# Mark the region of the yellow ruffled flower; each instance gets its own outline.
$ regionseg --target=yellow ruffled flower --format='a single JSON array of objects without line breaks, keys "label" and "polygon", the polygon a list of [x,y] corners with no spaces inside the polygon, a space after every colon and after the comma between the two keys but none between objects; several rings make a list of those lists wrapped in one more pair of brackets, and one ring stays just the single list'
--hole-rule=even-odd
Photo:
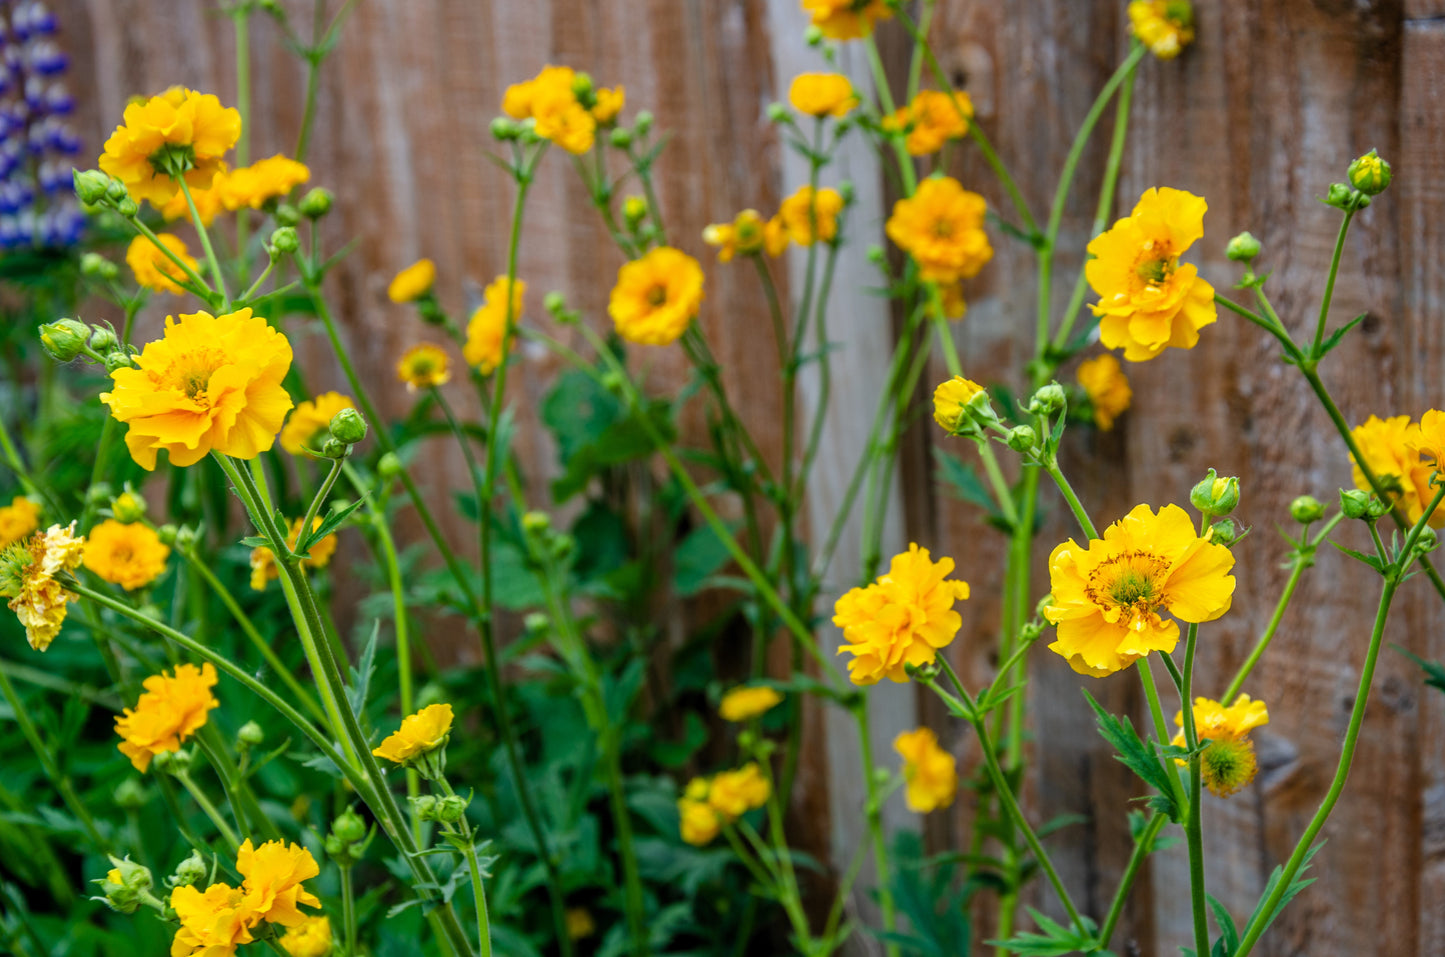
[{"label": "yellow ruffled flower", "polygon": [[574,155],[584,153],[592,148],[598,123],[611,121],[622,107],[624,96],[623,89],[597,91],[592,111],[579,102],[573,88],[576,72],[570,68],[547,65],[533,80],[510,86],[504,94],[503,110],[516,119],[534,119],[536,135],[553,142]]},{"label": "yellow ruffled flower", "polygon": [[386,738],[372,753],[377,756],[398,764],[404,764],[444,746],[448,738],[453,721],[453,709],[449,703],[431,705],[405,718],[398,730]]},{"label": "yellow ruffled flower", "polygon": [[574,907],[565,911],[566,927],[569,938],[575,941],[594,936],[597,930],[595,921],[591,913],[586,908]]},{"label": "yellow ruffled flower", "polygon": [[225,883],[217,883],[208,887],[204,892],[191,885],[178,886],[171,892],[170,903],[180,923],[170,948],[170,957],[229,957],[235,953],[237,947],[255,941],[251,931],[258,922],[246,893]]},{"label": "yellow ruffled flower", "polygon": [[827,114],[840,119],[858,105],[860,99],[848,77],[835,73],[803,73],[794,78],[790,84],[789,99],[792,106],[801,113],[821,118]]},{"label": "yellow ruffled flower", "polygon": [[281,948],[291,957],[326,957],[332,952],[333,936],[329,918],[323,915],[306,916],[303,922],[288,929],[285,935],[279,941]]},{"label": "yellow ruffled flower", "polygon": [[388,296],[392,302],[402,303],[415,301],[430,293],[436,280],[436,268],[434,262],[427,258],[423,258],[397,273],[388,286]]},{"label": "yellow ruffled flower", "polygon": [[219,178],[220,188],[220,199],[225,208],[232,211],[245,207],[260,209],[267,201],[286,197],[296,187],[309,181],[311,173],[306,165],[283,155],[278,154],[225,174]]},{"label": "yellow ruffled flower", "polygon": [[886,234],[918,264],[921,278],[926,281],[947,283],[975,276],[993,256],[993,250],[983,228],[987,206],[982,196],[966,190],[951,177],[932,177],[923,181],[914,196],[897,201],[886,225]]},{"label": "yellow ruffled flower", "polygon": [[[702,238],[705,243],[718,249],[718,262],[730,262],[736,255],[753,255],[763,250],[766,242],[768,225],[756,210],[746,209],[738,214],[732,223],[712,224],[703,229]],[[786,245],[786,235],[781,241]]]},{"label": "yellow ruffled flower", "polygon": [[215,174],[223,168],[221,157],[237,143],[243,125],[238,110],[223,107],[216,96],[175,87],[164,93],[125,107],[123,122],[108,139],[99,162],[100,169],[123,182],[133,199],[163,207],[180,189],[169,170],[180,170],[190,189],[209,188]]},{"label": "yellow ruffled flower", "polygon": [[[1218,797],[1227,797],[1250,783],[1257,772],[1257,761],[1253,744],[1247,733],[1269,723],[1269,715],[1264,702],[1253,700],[1246,694],[1240,694],[1228,708],[1217,701],[1203,697],[1196,697],[1193,711],[1197,740],[1210,742],[1201,755],[1202,782]],[[1187,744],[1183,729],[1183,710],[1176,712],[1175,722],[1181,729],[1170,743],[1181,748]],[[1184,766],[1187,762],[1176,759],[1177,764]]]},{"label": "yellow ruffled flower", "polygon": [[[251,570],[250,585],[255,591],[264,591],[268,581],[278,579],[280,574],[273,551],[265,546],[258,546],[252,550],[249,561]],[[326,567],[337,549],[336,534],[329,534],[311,545],[307,558],[300,563],[302,569],[320,569]],[[292,550],[298,545],[303,518],[296,518],[289,522],[287,544]],[[312,529],[319,528],[324,521],[320,516],[313,518]]]},{"label": "yellow ruffled flower", "polygon": [[777,705],[783,700],[783,696],[773,688],[762,686],[742,686],[729,691],[723,698],[719,706],[719,714],[725,720],[731,722],[741,722],[760,716]]},{"label": "yellow ruffled flower", "polygon": [[685,842],[694,846],[704,846],[716,838],[721,828],[722,821],[718,813],[707,801],[709,782],[702,778],[693,778],[678,803],[680,835]]},{"label": "yellow ruffled flower", "polygon": [[138,368],[120,368],[111,373],[114,389],[99,396],[117,420],[129,425],[125,441],[135,462],[153,471],[159,450],[168,451],[172,465],[187,466],[214,452],[248,460],[270,449],[293,402],[281,384],[293,357],[288,339],[247,308],[218,317],[203,312],[167,318],[164,338],[147,344],[135,361]]},{"label": "yellow ruffled flower", "polygon": [[960,615],[952,609],[955,602],[969,598],[969,585],[963,581],[946,579],[954,567],[953,559],[945,557],[933,563],[928,550],[911,543],[909,551],[893,557],[888,573],[867,586],[853,589],[837,599],[833,623],[843,629],[845,642],[838,650],[856,656],[848,664],[850,681],[859,685],[871,685],[885,677],[894,682],[907,681],[905,666],[932,664],[937,650],[950,644],[963,623]]},{"label": "yellow ruffled flower", "polygon": [[[187,274],[168,257],[148,237],[137,235],[129,244],[126,254],[126,261],[139,285],[152,291],[176,294],[181,294],[185,291],[178,283],[188,280]],[[156,235],[156,239],[194,271],[199,269],[199,262],[190,255],[184,242],[172,233],[164,232]]]},{"label": "yellow ruffled flower", "polygon": [[171,677],[163,673],[146,678],[143,684],[144,689],[134,709],[126,708],[115,720],[115,729],[122,739],[118,747],[138,771],[145,772],[155,754],[178,751],[184,742],[206,724],[209,711],[220,705],[211,690],[218,681],[216,671],[209,662],[198,667],[190,664],[177,664]]},{"label": "yellow ruffled flower", "polygon": [[[238,848],[236,869],[245,879],[238,889],[224,883],[213,884],[203,892],[192,886],[179,886],[172,893],[170,902],[181,924],[171,946],[170,957],[230,957],[237,947],[254,941],[252,931],[262,923],[299,930],[283,936],[281,945],[292,955],[318,955],[327,953],[330,946],[330,926],[318,927],[314,922],[326,919],[310,917],[299,910],[299,904],[318,908],[321,901],[305,889],[302,881],[319,876],[319,867],[308,850],[298,845],[273,840],[255,848],[249,838]],[[287,941],[307,949],[292,950]]]},{"label": "yellow ruffled flower", "polygon": [[614,121],[625,105],[625,88],[620,85],[614,88],[598,88],[595,92],[596,100],[590,112],[597,125],[606,126]]},{"label": "yellow ruffled flower", "polygon": [[297,927],[309,919],[297,906],[302,904],[318,908],[321,901],[304,888],[303,881],[319,876],[319,866],[307,849],[299,845],[271,840],[255,848],[248,838],[238,849],[236,869],[244,879],[242,887],[249,905],[256,920],[287,927]]},{"label": "yellow ruffled flower", "polygon": [[423,389],[441,386],[450,380],[449,357],[443,349],[430,343],[423,343],[409,349],[398,362],[396,368],[398,378],[407,385],[408,390],[413,392]]},{"label": "yellow ruffled flower", "polygon": [[905,795],[908,808],[917,813],[927,813],[951,805],[957,792],[958,778],[955,757],[939,747],[935,733],[929,727],[899,734],[894,741],[894,748],[904,759],[903,773],[906,787]]},{"label": "yellow ruffled flower", "polygon": [[330,420],[342,409],[355,408],[351,398],[335,391],[331,391],[297,404],[279,435],[278,439],[283,449],[293,455],[301,455],[306,448],[319,449],[320,443],[317,439],[329,431]]},{"label": "yellow ruffled flower", "polygon": [[820,29],[825,37],[836,40],[847,40],[860,39],[871,35],[877,22],[893,18],[893,13],[885,0],[802,0],[802,10],[810,15],[812,24]]},{"label": "yellow ruffled flower", "polygon": [[[1442,422],[1433,415],[1430,419],[1431,432],[1426,433],[1421,425],[1412,423],[1409,416],[1397,416],[1382,420],[1372,415],[1365,423],[1353,429],[1351,433],[1367,464],[1375,475],[1388,489],[1395,490],[1394,506],[1412,524],[1418,521],[1436,492],[1430,485],[1431,476],[1435,469],[1433,455],[1428,462],[1422,460],[1422,445],[1428,450],[1439,440],[1436,431]],[[1352,476],[1356,487],[1369,491],[1370,485],[1351,452]],[[1445,510],[1437,509],[1430,518],[1429,525],[1435,528],[1445,527]]]},{"label": "yellow ruffled flower", "polygon": [[1076,374],[1078,382],[1088,396],[1093,412],[1093,420],[1101,431],[1110,431],[1117,417],[1131,406],[1132,390],[1117,358],[1108,352],[1081,363]]},{"label": "yellow ruffled flower", "polygon": [[1056,547],[1050,557],[1052,604],[1044,609],[1044,616],[1057,626],[1057,639],[1049,648],[1067,659],[1076,672],[1098,677],[1113,673],[1154,651],[1172,652],[1180,636],[1177,622],[1159,617],[1162,610],[1189,624],[1215,620],[1229,610],[1236,581],[1229,573],[1235,562],[1229,549],[1197,535],[1187,512],[1175,505],[1165,505],[1157,514],[1143,503],[1105,530],[1103,540],[1092,540],[1083,548],[1072,539]]},{"label": "yellow ruffled flower", "polygon": [[966,420],[968,407],[973,398],[984,391],[979,384],[962,376],[956,375],[938,385],[933,393],[934,419],[938,424],[951,434],[958,432]]},{"label": "yellow ruffled flower", "polygon": [[730,823],[749,811],[764,806],[772,793],[770,784],[757,763],[751,762],[738,769],[719,773],[711,781],[707,794],[707,803],[724,821]]},{"label": "yellow ruffled flower", "polygon": [[541,137],[551,141],[566,151],[575,155],[585,154],[593,148],[597,123],[592,114],[580,104],[570,90],[565,93],[549,93],[540,95],[534,103],[535,132]]},{"label": "yellow ruffled flower", "polygon": [[[1406,441],[1407,447],[1418,454],[1422,462],[1433,465],[1439,469],[1445,470],[1445,412],[1431,408],[1423,414],[1417,428],[1411,432]],[[0,510],[0,529],[3,529],[3,510]],[[0,546],[4,543],[3,531],[0,531]]]},{"label": "yellow ruffled flower", "polygon": [[627,341],[648,345],[668,345],[684,333],[698,310],[703,298],[703,271],[696,259],[675,248],[663,246],[655,248],[639,259],[626,263],[620,268],[617,282],[610,295],[608,310],[618,334]]},{"label": "yellow ruffled flower", "polygon": [[1131,31],[1158,59],[1167,60],[1177,57],[1184,47],[1194,41],[1193,10],[1188,0],[1132,0],[1128,8]]},{"label": "yellow ruffled flower", "polygon": [[[502,363],[504,356],[504,342],[508,326],[508,278],[502,274],[485,288],[483,302],[471,315],[467,328],[467,339],[463,349],[465,362],[478,368],[483,375],[490,374]],[[511,318],[514,326],[521,318],[526,285],[523,280],[516,280],[511,288]]]},{"label": "yellow ruffled flower", "polygon": [[108,519],[93,527],[88,536],[83,558],[84,566],[107,582],[120,585],[129,592],[148,585],[164,572],[170,549],[152,528],[140,522],[125,524],[113,519]]},{"label": "yellow ruffled flower", "polygon": [[0,556],[0,594],[11,599],[8,605],[25,629],[28,642],[37,651],[45,651],[58,634],[67,613],[68,603],[78,600],[78,596],[68,590],[54,577],[58,574],[76,569],[82,560],[86,540],[74,535],[75,522],[67,526],[54,525],[6,548]]},{"label": "yellow ruffled flower", "polygon": [[968,133],[968,123],[975,113],[970,96],[965,92],[946,93],[941,91],[925,90],[918,93],[911,102],[883,119],[881,125],[885,131],[906,133],[905,146],[910,155],[923,156],[939,151],[948,140],[964,138]]},{"label": "yellow ruffled flower", "polygon": [[1204,199],[1184,191],[1165,187],[1147,190],[1129,216],[1118,221],[1109,230],[1092,240],[1086,248],[1093,258],[1085,266],[1086,278],[1101,300],[1091,307],[1100,320],[1100,339],[1107,348],[1124,350],[1124,359],[1137,362],[1153,358],[1169,347],[1192,349],[1199,339],[1198,329],[1217,321],[1213,287],[1199,276],[1195,265],[1179,263],[1179,258],[1203,233],[1203,218],[1208,206]]},{"label": "yellow ruffled flower", "polygon": [[4,549],[33,533],[39,527],[41,508],[37,503],[23,496],[14,496],[8,506],[0,507],[0,549]]},{"label": "yellow ruffled flower", "polygon": [[830,188],[817,189],[816,198],[812,187],[805,185],[783,201],[779,210],[778,217],[789,240],[802,246],[812,245],[816,238],[829,243],[836,238],[838,230],[838,216],[845,205],[841,194]]},{"label": "yellow ruffled flower", "polygon": [[534,78],[508,87],[504,94],[502,109],[512,118],[520,120],[534,117],[537,97],[560,93],[571,95],[576,72],[571,68],[546,65]]}]

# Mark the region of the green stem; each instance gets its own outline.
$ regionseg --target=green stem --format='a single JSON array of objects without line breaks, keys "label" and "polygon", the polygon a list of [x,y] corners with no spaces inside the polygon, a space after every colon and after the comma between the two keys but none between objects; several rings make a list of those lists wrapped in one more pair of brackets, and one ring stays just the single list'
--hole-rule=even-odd
[{"label": "green stem", "polygon": [[173,772],[174,777],[182,784],[216,828],[233,856],[236,852],[240,844],[234,832],[209,798],[196,784],[187,772]]},{"label": "green stem", "polygon": [[220,264],[217,258],[207,230],[202,221],[184,176],[179,176],[175,178],[185,198],[192,217],[192,222],[201,241],[212,276],[215,287],[223,298],[221,309],[228,312],[231,301]]},{"label": "green stem", "polygon": [[[235,147],[235,161],[237,168],[249,165],[252,116],[249,37],[249,24],[252,8],[250,0],[233,5],[230,12],[233,20],[235,44],[237,95],[237,108],[242,120],[241,132]],[[236,248],[240,263],[239,275],[243,277],[249,273],[249,253],[248,248],[249,218],[244,208],[236,216]],[[249,293],[243,299],[250,299]]]},{"label": "green stem", "polygon": [[[144,236],[178,268],[184,273],[200,293],[201,297],[209,302],[214,293],[209,284],[190,266],[179,258],[177,254],[159,240],[156,234],[137,217],[133,217],[127,220],[137,232]],[[188,203],[191,198],[187,192]]]},{"label": "green stem", "polygon": [[343,957],[357,957],[357,919],[351,866],[339,866],[340,882],[340,893],[342,904],[343,936],[344,946]]},{"label": "green stem", "polygon": [[[879,903],[885,930],[892,932],[896,927],[896,910],[891,888],[891,874],[882,820],[882,804],[878,791],[872,747],[867,697],[859,695],[850,709],[854,714],[857,731],[866,792],[866,818],[874,856]],[[896,944],[889,943],[887,950],[890,957],[895,957],[899,952]]]},{"label": "green stem", "polygon": [[1106,949],[1121,917],[1127,898],[1144,860],[1152,850],[1157,834],[1168,821],[1168,816],[1154,811],[1136,842],[1098,936],[1099,947]]},{"label": "green stem", "polygon": [[1190,623],[1187,632],[1184,664],[1180,692],[1184,731],[1187,747],[1194,752],[1189,759],[1189,801],[1185,827],[1188,850],[1192,911],[1196,954],[1207,954],[1210,947],[1208,927],[1202,837],[1202,793],[1201,756],[1197,751],[1199,741],[1193,711],[1193,677],[1198,627],[1197,623]]},{"label": "green stem", "polygon": [[1056,455],[1050,453],[1047,457],[1044,467],[1061,492],[1085,535],[1092,540],[1100,538],[1096,528],[1074,491],[1059,467]]},{"label": "green stem", "polygon": [[1344,212],[1337,236],[1323,294],[1317,322],[1315,335],[1309,355],[1317,361],[1322,355],[1322,347],[1332,298],[1346,237],[1356,209],[1352,203]]}]

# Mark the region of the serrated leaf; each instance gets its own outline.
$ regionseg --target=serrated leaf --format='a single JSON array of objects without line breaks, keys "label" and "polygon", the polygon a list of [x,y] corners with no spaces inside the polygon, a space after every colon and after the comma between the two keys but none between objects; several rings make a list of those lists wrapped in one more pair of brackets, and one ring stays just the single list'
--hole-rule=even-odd
[{"label": "serrated leaf", "polygon": [[303,558],[309,555],[309,550],[314,544],[335,531],[345,520],[348,516],[363,504],[364,499],[358,499],[344,506],[333,505],[331,510],[318,526],[308,534],[305,529],[299,538],[295,553]]},{"label": "serrated leaf", "polygon": [[1206,895],[1207,902],[1221,931],[1221,938],[1216,944],[1215,950],[1219,950],[1222,945],[1222,954],[1231,956],[1239,945],[1239,934],[1238,929],[1229,911],[1221,902],[1211,895]]},{"label": "serrated leaf", "polygon": [[1085,688],[1083,693],[1096,715],[1100,733],[1116,752],[1116,757],[1159,793],[1148,800],[1148,806],[1178,822],[1181,811],[1173,797],[1173,790],[1168,776],[1171,772],[1161,764],[1157,756],[1140,738],[1129,721],[1109,714]]},{"label": "serrated leaf", "polygon": [[1085,933],[1065,928],[1033,908],[1027,909],[1042,933],[1022,932],[1009,939],[988,941],[989,945],[1006,948],[1020,957],[1060,957],[1080,951],[1087,953],[1097,952],[1101,945],[1093,935],[1095,925],[1087,918],[1082,918],[1086,924]]},{"label": "serrated leaf", "polygon": [[963,462],[959,457],[935,446],[935,457],[939,465],[937,476],[960,499],[982,508],[995,523],[1004,523],[1003,516],[990,491],[971,466]]},{"label": "serrated leaf", "polygon": [[1445,666],[1440,662],[1423,659],[1397,644],[1392,644],[1393,648],[1411,660],[1425,672],[1425,684],[1445,692]]},{"label": "serrated leaf", "polygon": [[1327,540],[1329,544],[1345,554],[1350,556],[1367,565],[1378,572],[1382,571],[1383,566],[1381,560],[1378,556],[1370,556],[1354,549],[1349,548],[1338,543],[1332,540]]},{"label": "serrated leaf", "polygon": [[364,714],[371,679],[374,672],[374,661],[380,625],[380,621],[374,621],[371,634],[356,665],[350,667],[350,682],[347,688],[347,697],[353,712],[358,715]]},{"label": "serrated leaf", "polygon": [[1319,353],[1320,358],[1338,346],[1345,335],[1359,324],[1367,317],[1368,313],[1362,313],[1336,330],[1322,343]]},{"label": "serrated leaf", "polygon": [[[674,566],[673,589],[678,596],[686,597],[696,594],[709,584],[712,576],[723,568],[730,560],[730,553],[722,540],[709,524],[704,524],[690,532],[677,547],[674,552]],[[737,523],[733,523],[729,531],[735,530]]]},{"label": "serrated leaf", "polygon": [[[1324,845],[1323,841],[1312,847],[1303,860],[1292,881],[1275,906],[1262,920],[1261,932],[1269,927],[1288,903],[1303,890],[1316,880],[1313,878],[1303,879],[1312,859]],[[1261,894],[1259,902],[1246,927],[1251,928],[1260,920],[1263,909],[1282,878],[1284,869],[1282,865],[1274,869]]]}]

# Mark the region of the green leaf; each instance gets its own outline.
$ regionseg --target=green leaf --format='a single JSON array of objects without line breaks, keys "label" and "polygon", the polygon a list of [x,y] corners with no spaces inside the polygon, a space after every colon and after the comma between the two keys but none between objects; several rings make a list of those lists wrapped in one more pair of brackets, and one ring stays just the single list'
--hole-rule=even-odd
[{"label": "green leaf", "polygon": [[1382,560],[1377,556],[1370,556],[1356,550],[1343,546],[1332,540],[1327,540],[1329,544],[1345,554],[1354,558],[1367,565],[1378,572],[1382,572],[1383,568]]},{"label": "green leaf", "polygon": [[1322,344],[1318,354],[1321,358],[1338,346],[1345,335],[1359,324],[1367,317],[1368,313],[1362,313],[1333,332]]},{"label": "green leaf", "polygon": [[1022,932],[1007,940],[988,940],[989,945],[1006,948],[1021,957],[1060,957],[1077,952],[1097,953],[1101,945],[1094,935],[1096,927],[1088,917],[1082,918],[1086,925],[1087,933],[1081,933],[1064,927],[1033,908],[1027,909],[1042,933]]},{"label": "green leaf", "polygon": [[1305,857],[1294,878],[1273,909],[1261,918],[1262,912],[1268,900],[1281,880],[1284,869],[1282,865],[1275,868],[1261,893],[1260,900],[1246,927],[1251,928],[1262,919],[1261,932],[1269,927],[1288,903],[1303,890],[1314,882],[1315,878],[1303,879],[1312,859],[1323,846],[1324,842],[1320,842],[1312,847]]},{"label": "green leaf", "polygon": [[1181,810],[1174,801],[1172,787],[1168,776],[1171,772],[1161,763],[1151,748],[1142,741],[1128,720],[1116,718],[1103,709],[1085,688],[1083,692],[1096,715],[1101,736],[1115,749],[1117,758],[1157,791],[1158,795],[1150,798],[1149,806],[1169,816],[1171,820],[1178,821]]},{"label": "green leaf", "polygon": [[[688,534],[674,551],[674,569],[673,590],[679,596],[686,597],[697,593],[709,584],[710,577],[724,567],[730,558],[727,547],[710,525],[704,524]],[[735,522],[730,530],[737,526]]]},{"label": "green leaf", "polygon": [[358,715],[363,715],[369,693],[369,686],[374,670],[375,655],[380,625],[380,621],[374,621],[371,634],[356,665],[349,667],[351,679],[347,689],[347,696],[352,710]]},{"label": "green leaf", "polygon": [[1445,693],[1445,666],[1440,662],[1423,659],[1397,644],[1392,644],[1393,648],[1414,662],[1424,671],[1426,684]]},{"label": "green leaf", "polygon": [[333,506],[330,512],[315,529],[308,533],[304,530],[298,541],[295,553],[303,558],[308,556],[310,548],[317,542],[334,532],[345,520],[348,516],[363,504],[364,499],[358,499],[344,506]]},{"label": "green leaf", "polygon": [[1213,952],[1224,957],[1228,957],[1234,953],[1239,943],[1239,933],[1236,925],[1227,908],[1219,901],[1211,895],[1206,895],[1209,906],[1221,931],[1221,938],[1216,942]]},{"label": "green leaf", "polygon": [[990,522],[1006,530],[1008,525],[989,490],[971,466],[963,462],[959,457],[935,446],[934,452],[939,465],[937,476],[940,481],[946,484],[959,499],[978,506],[986,512]]}]

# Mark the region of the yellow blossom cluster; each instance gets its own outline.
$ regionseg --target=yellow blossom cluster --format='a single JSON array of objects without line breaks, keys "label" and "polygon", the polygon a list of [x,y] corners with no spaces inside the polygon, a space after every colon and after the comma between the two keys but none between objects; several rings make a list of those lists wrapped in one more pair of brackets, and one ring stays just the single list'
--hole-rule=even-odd
[{"label": "yellow blossom cluster", "polygon": [[912,156],[923,156],[938,152],[947,141],[968,136],[969,123],[974,114],[973,102],[966,92],[947,92],[926,90],[917,93],[911,102],[883,118],[881,125],[885,131],[905,134],[905,147]]},{"label": "yellow blossom cluster", "polygon": [[[299,929],[312,919],[298,908],[302,905],[319,908],[321,900],[305,889],[303,882],[319,875],[320,869],[310,852],[300,845],[271,840],[255,848],[249,838],[238,848],[235,869],[244,879],[237,889],[225,883],[212,884],[202,892],[193,886],[178,886],[173,890],[169,901],[180,923],[170,951],[170,957],[230,957],[238,946],[256,941],[255,932],[264,925]],[[292,944],[299,947],[306,938],[306,950],[286,950],[293,954],[326,953],[314,942],[320,931],[310,929]],[[329,938],[329,924],[324,935]]]},{"label": "yellow blossom cluster", "polygon": [[1192,6],[1187,0],[1132,0],[1128,8],[1131,31],[1152,54],[1163,61],[1177,57],[1194,39],[1194,26]]},{"label": "yellow blossom cluster", "polygon": [[684,842],[701,847],[711,842],[724,826],[730,825],[747,812],[765,806],[771,794],[771,784],[757,763],[750,762],[739,769],[721,772],[709,779],[698,777],[690,781],[678,803],[681,836]]},{"label": "yellow blossom cluster", "polygon": [[504,358],[509,320],[513,326],[521,319],[526,286],[523,280],[516,280],[510,284],[510,303],[507,293],[509,286],[507,275],[500,275],[484,289],[482,304],[471,314],[466,331],[467,336],[463,349],[464,360],[485,375],[489,374],[501,364]]},{"label": "yellow blossom cluster", "polygon": [[108,519],[96,525],[89,533],[83,558],[85,567],[107,582],[119,585],[129,592],[150,584],[164,572],[170,549],[160,538],[155,530],[140,522],[126,524],[114,519]]},{"label": "yellow blossom cluster", "polygon": [[118,747],[138,771],[146,772],[154,755],[178,751],[186,739],[205,725],[210,711],[220,705],[211,690],[217,683],[217,672],[208,661],[199,667],[189,664],[177,664],[172,675],[163,673],[148,677],[142,684],[144,690],[134,708],[127,708],[115,720],[115,730],[122,739]]},{"label": "yellow blossom cluster", "polygon": [[[1392,504],[1412,525],[1420,519],[1437,491],[1431,485],[1431,478],[1445,450],[1445,413],[1429,409],[1417,424],[1407,415],[1394,416],[1383,420],[1373,415],[1350,432],[1365,464],[1393,496]],[[1355,485],[1365,491],[1372,487],[1352,452],[1352,474]],[[1428,521],[1432,528],[1445,527],[1445,510],[1437,509]]]},{"label": "yellow blossom cluster", "polygon": [[[310,181],[311,172],[306,165],[281,154],[277,154],[247,166],[231,170],[221,167],[208,189],[192,190],[192,200],[202,224],[208,227],[222,210],[235,211],[243,208],[260,209],[272,201],[286,197],[298,186]],[[189,217],[190,210],[183,194],[178,193],[160,209],[166,221]]]},{"label": "yellow blossom cluster", "polygon": [[333,952],[333,935],[329,918],[324,915],[309,915],[300,923],[288,928],[285,934],[280,940],[280,946],[291,957],[327,957]]},{"label": "yellow blossom cluster", "polygon": [[35,532],[29,538],[10,544],[0,556],[0,595],[11,598],[8,605],[25,629],[28,642],[36,651],[45,651],[58,634],[67,613],[68,604],[79,597],[64,587],[55,577],[61,573],[74,571],[82,562],[86,541],[74,534],[75,526],[73,521],[69,526],[52,525],[44,532]]},{"label": "yellow blossom cluster", "polygon": [[[263,591],[269,581],[278,579],[280,574],[273,551],[265,546],[258,546],[252,550],[250,557],[250,584],[253,590]],[[336,535],[328,534],[311,545],[308,557],[300,562],[302,569],[319,569],[327,566],[337,547]],[[299,541],[303,518],[296,518],[289,523],[287,545],[293,550]],[[318,516],[312,520],[312,529],[320,528],[323,520]]]},{"label": "yellow blossom cluster", "polygon": [[781,255],[791,242],[806,247],[817,241],[832,243],[838,238],[840,216],[846,204],[843,195],[835,189],[824,187],[816,189],[806,184],[783,200],[776,215],[765,221],[757,211],[749,209],[741,211],[732,223],[710,224],[703,232],[702,237],[705,243],[718,249],[718,261],[727,263],[737,255],[753,255],[763,252],[775,257]]},{"label": "yellow blossom cluster", "polygon": [[594,88],[589,78],[569,67],[548,65],[533,79],[509,86],[504,95],[502,107],[504,112],[518,120],[532,119],[536,134],[573,154],[583,154],[592,148],[598,127],[612,124],[625,104],[625,89],[620,86],[613,88]]},{"label": "yellow blossom cluster", "polygon": [[909,809],[917,813],[927,813],[951,805],[957,792],[958,778],[955,757],[939,746],[934,732],[930,728],[924,727],[899,734],[894,741],[894,748],[904,760],[903,773],[905,784],[905,798]]},{"label": "yellow blossom cluster", "polygon": [[216,96],[177,87],[125,108],[122,122],[105,144],[99,163],[101,170],[120,180],[137,202],[148,201],[160,208],[177,194],[179,187],[172,174],[179,173],[191,189],[207,189],[224,166],[222,158],[239,139],[243,122],[237,109],[223,107]]},{"label": "yellow blossom cluster", "polygon": [[993,250],[983,227],[988,206],[982,196],[964,189],[956,179],[944,176],[935,176],[922,181],[914,195],[897,201],[885,228],[887,235],[917,263],[922,280],[938,283],[952,283],[975,276],[993,256]]},{"label": "yellow blossom cluster", "polygon": [[893,13],[886,0],[802,0],[802,8],[811,18],[812,24],[818,28],[827,39],[841,40],[861,39],[871,35],[877,22],[892,18]]}]

